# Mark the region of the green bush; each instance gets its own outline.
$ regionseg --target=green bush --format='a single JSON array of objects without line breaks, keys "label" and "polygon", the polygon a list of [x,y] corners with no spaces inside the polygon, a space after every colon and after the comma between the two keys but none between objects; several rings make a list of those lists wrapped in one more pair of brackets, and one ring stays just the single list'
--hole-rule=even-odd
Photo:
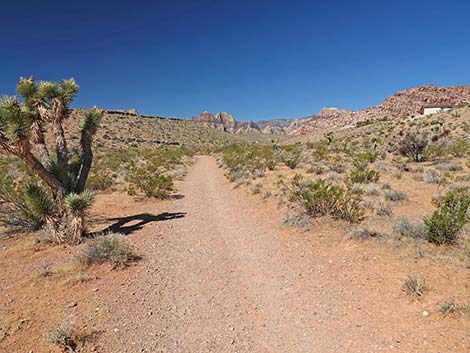
[{"label": "green bush", "polygon": [[380,173],[375,170],[368,168],[369,163],[372,163],[377,158],[377,154],[373,153],[364,153],[358,155],[353,161],[354,168],[351,172],[349,178],[352,183],[362,183],[377,182],[380,177]]},{"label": "green bush", "polygon": [[454,243],[458,234],[465,224],[469,220],[470,210],[470,187],[461,187],[454,190],[449,191],[442,197],[434,200],[434,202],[438,208],[429,218],[425,219],[426,233],[428,240],[432,243],[440,245],[443,244],[450,244]]},{"label": "green bush", "polygon": [[160,199],[166,198],[170,195],[173,190],[173,179],[169,176],[158,174],[156,171],[154,172],[149,171],[147,168],[135,167],[131,169],[131,170],[127,178],[130,183],[131,189],[136,188],[145,194],[145,196],[149,197],[162,198]]},{"label": "green bush", "polygon": [[470,153],[470,142],[466,139],[459,139],[450,144],[449,148],[448,146],[448,151],[452,156],[457,157],[462,157]]},{"label": "green bush", "polygon": [[0,171],[0,225],[6,228],[9,233],[25,231],[33,231],[38,230],[43,226],[44,222],[41,214],[37,212],[34,206],[28,199],[26,192],[28,183],[22,180],[16,180],[16,178],[8,173],[7,169],[2,167]]},{"label": "green bush", "polygon": [[329,214],[336,218],[343,219],[352,222],[359,222],[363,217],[363,209],[361,205],[362,196],[359,194],[350,193],[340,186],[323,179],[315,181],[303,180],[300,175],[296,175],[292,182],[290,193],[290,201],[299,203],[308,215],[315,217],[323,216]]},{"label": "green bush", "polygon": [[296,149],[285,149],[282,153],[281,155],[282,161],[285,165],[291,169],[295,169],[298,165],[300,161],[301,155],[301,154],[300,150]]},{"label": "green bush", "polygon": [[351,171],[350,175],[350,179],[352,183],[363,183],[376,182],[378,181],[380,177],[380,173],[374,170],[370,169],[360,170],[361,169],[356,169]]}]

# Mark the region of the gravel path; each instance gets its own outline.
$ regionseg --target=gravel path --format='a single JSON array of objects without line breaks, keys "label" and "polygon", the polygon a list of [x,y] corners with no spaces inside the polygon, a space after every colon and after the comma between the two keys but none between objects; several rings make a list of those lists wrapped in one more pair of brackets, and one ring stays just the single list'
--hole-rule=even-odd
[{"label": "gravel path", "polygon": [[[398,288],[403,274],[390,275],[380,261],[362,255],[349,246],[341,246],[341,252],[317,250],[311,238],[280,225],[279,216],[263,202],[239,190],[234,190],[212,158],[204,156],[198,159],[179,189],[183,197],[158,204],[149,213],[167,212],[160,222],[151,222],[132,236],[143,251],[145,265],[129,270],[127,279],[117,284],[109,310],[115,319],[115,328],[109,337],[109,352],[382,352],[386,351],[419,352],[461,352],[468,347],[469,338],[465,326],[455,330],[446,322],[422,317],[420,304],[410,304]],[[396,310],[399,303],[404,303],[401,313]],[[393,291],[387,286],[378,284],[391,283]]]}]

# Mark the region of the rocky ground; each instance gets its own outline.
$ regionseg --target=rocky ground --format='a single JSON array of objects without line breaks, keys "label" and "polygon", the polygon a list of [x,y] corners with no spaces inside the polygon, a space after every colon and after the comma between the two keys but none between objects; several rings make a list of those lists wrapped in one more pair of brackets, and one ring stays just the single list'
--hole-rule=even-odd
[{"label": "rocky ground", "polygon": [[[178,195],[168,201],[136,203],[118,193],[98,200],[93,215],[98,228],[114,226],[115,230],[126,233],[143,259],[125,270],[112,271],[107,267],[93,268],[81,274],[86,280],[71,284],[67,282],[75,271],[65,270],[73,261],[74,250],[49,248],[24,251],[20,262],[17,248],[26,246],[18,240],[3,241],[0,282],[3,294],[0,300],[0,316],[9,326],[18,325],[0,343],[1,352],[49,352],[53,350],[44,338],[46,330],[62,317],[73,315],[83,331],[90,332],[89,350],[97,352],[445,352],[468,352],[470,348],[470,321],[465,317],[445,317],[437,311],[441,302],[456,294],[465,298],[470,296],[469,271],[460,266],[403,256],[402,250],[368,242],[364,243],[346,239],[343,230],[337,229],[327,219],[310,231],[281,226],[281,213],[273,200],[262,200],[232,187],[212,157],[199,157],[184,181],[178,185]],[[412,299],[400,288],[407,275],[420,272],[427,280],[430,290],[421,300]],[[42,280],[38,273],[39,264],[47,258],[54,258],[53,275]],[[57,278],[65,278],[59,286]],[[31,259],[26,268],[24,259]]]}]

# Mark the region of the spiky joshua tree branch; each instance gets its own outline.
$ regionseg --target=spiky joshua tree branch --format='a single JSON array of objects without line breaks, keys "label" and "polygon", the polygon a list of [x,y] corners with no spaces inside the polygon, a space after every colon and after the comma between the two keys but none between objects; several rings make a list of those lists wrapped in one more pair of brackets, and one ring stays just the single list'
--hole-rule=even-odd
[{"label": "spiky joshua tree branch", "polygon": [[[69,106],[77,94],[79,87],[73,78],[59,82],[41,81],[37,83],[33,77],[20,78],[17,88],[17,96],[5,96],[0,99],[0,147],[8,153],[16,156],[22,160],[40,180],[42,185],[36,184],[29,185],[25,190],[26,196],[42,216],[56,242],[75,244],[80,241],[84,231],[84,218],[92,200],[92,195],[84,189],[92,164],[92,142],[103,113],[95,107],[85,115],[81,125],[80,151],[72,163],[64,131],[63,125],[70,114]],[[50,136],[51,141],[47,141],[46,136]]]}]

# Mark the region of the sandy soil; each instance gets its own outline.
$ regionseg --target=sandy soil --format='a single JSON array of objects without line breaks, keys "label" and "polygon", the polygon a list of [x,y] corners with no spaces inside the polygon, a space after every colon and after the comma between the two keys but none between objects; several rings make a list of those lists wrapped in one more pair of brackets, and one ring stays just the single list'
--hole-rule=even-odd
[{"label": "sandy soil", "polygon": [[[177,186],[179,194],[172,201],[135,203],[122,195],[99,197],[94,213],[95,221],[102,219],[102,227],[109,226],[128,235],[144,259],[127,269],[115,271],[105,268],[90,269],[86,275],[97,279],[78,284],[60,286],[48,292],[45,284],[31,286],[30,267],[24,268],[25,259],[32,259],[28,266],[39,266],[41,259],[49,253],[59,262],[61,258],[70,259],[76,250],[51,248],[37,252],[27,252],[14,263],[8,257],[20,244],[18,240],[4,243],[4,257],[0,261],[0,282],[4,296],[0,298],[0,317],[15,317],[16,322],[28,318],[21,328],[0,343],[0,352],[51,352],[44,339],[44,330],[59,319],[73,312],[83,327],[98,333],[92,351],[97,352],[296,352],[470,352],[470,319],[463,317],[444,317],[438,312],[439,304],[451,298],[467,302],[470,297],[470,270],[454,264],[438,263],[427,258],[416,259],[399,249],[372,242],[363,242],[346,239],[347,225],[338,226],[326,218],[309,231],[281,226],[282,211],[277,209],[275,199],[262,200],[239,189],[234,190],[212,157],[199,157],[184,181]],[[402,281],[412,273],[421,273],[431,289],[420,302],[411,298],[401,290]],[[54,275],[47,279],[49,286],[57,286]]]}]

